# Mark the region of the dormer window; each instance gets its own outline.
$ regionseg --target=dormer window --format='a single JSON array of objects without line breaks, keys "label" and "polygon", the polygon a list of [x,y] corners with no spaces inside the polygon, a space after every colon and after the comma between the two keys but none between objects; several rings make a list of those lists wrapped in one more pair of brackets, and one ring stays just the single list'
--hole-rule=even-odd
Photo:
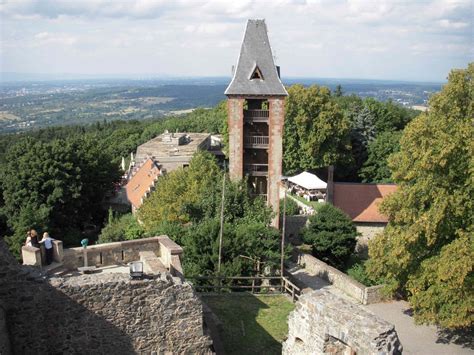
[{"label": "dormer window", "polygon": [[250,75],[250,80],[258,79],[263,80],[263,76],[259,68],[257,67],[259,66],[256,66],[251,76]]}]

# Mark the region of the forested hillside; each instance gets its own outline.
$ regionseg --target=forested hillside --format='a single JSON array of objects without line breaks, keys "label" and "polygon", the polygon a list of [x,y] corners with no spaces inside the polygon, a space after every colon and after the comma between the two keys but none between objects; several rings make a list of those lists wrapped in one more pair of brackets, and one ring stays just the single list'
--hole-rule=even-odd
[{"label": "forested hillside", "polygon": [[[62,126],[15,134],[0,135],[1,193],[1,209],[0,224],[5,234],[15,236],[9,239],[17,254],[27,228],[36,228],[49,231],[57,237],[65,239],[67,245],[77,244],[89,225],[102,226],[107,214],[102,208],[102,201],[111,194],[121,174],[119,166],[122,157],[129,157],[136,147],[166,130],[172,131],[205,132],[226,134],[226,104],[224,101],[212,109],[198,109],[187,115],[150,120],[99,122],[84,126]],[[336,164],[336,177],[349,181],[365,181],[370,182],[391,181],[391,175],[385,160],[389,154],[398,150],[398,140],[402,129],[419,112],[388,102],[380,102],[373,99],[362,99],[356,96],[343,96],[340,90],[335,93],[324,87],[295,85],[289,88],[284,138],[284,169],[286,174]]]}]

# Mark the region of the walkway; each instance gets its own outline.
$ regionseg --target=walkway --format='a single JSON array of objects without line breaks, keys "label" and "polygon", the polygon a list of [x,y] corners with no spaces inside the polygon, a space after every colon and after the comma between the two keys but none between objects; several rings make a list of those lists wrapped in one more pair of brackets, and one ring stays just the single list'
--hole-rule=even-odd
[{"label": "walkway", "polygon": [[474,355],[474,337],[472,334],[460,335],[440,334],[435,326],[416,325],[410,313],[410,308],[408,303],[404,301],[395,301],[366,305],[362,305],[339,289],[332,285],[327,281],[309,273],[303,268],[299,269],[293,268],[290,272],[298,286],[301,287],[303,292],[307,292],[311,290],[327,289],[332,293],[349,301],[358,304],[381,318],[395,325],[396,330],[404,349],[403,354],[430,355]]},{"label": "walkway", "polygon": [[413,318],[410,311],[410,307],[408,303],[404,301],[391,301],[393,302],[380,303],[362,306],[381,318],[395,325],[395,329],[403,346],[403,354],[420,354],[433,355],[437,354],[444,355],[444,354],[455,355],[474,354],[474,346],[473,339],[474,337],[471,333],[471,340],[466,339],[469,335],[461,336],[452,336],[448,334],[440,334],[436,326],[415,325]]}]

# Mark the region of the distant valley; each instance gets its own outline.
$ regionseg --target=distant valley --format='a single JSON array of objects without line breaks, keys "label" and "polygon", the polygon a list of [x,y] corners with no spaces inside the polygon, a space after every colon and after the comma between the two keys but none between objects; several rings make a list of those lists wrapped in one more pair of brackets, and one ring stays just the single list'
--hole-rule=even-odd
[{"label": "distant valley", "polygon": [[[90,124],[98,121],[155,119],[166,116],[184,114],[197,107],[212,107],[225,98],[224,91],[231,78],[171,78],[142,80],[120,79],[53,80],[49,81],[16,81],[2,82],[0,86],[0,133],[10,133],[57,125]],[[300,84],[307,85],[315,84],[329,87],[332,91],[340,84],[345,95],[355,94],[362,97],[372,97],[382,101],[391,100],[407,107],[417,106],[424,107],[430,95],[441,89],[442,83],[419,83],[373,80],[325,79],[301,78],[289,78],[283,80],[286,85]]]}]

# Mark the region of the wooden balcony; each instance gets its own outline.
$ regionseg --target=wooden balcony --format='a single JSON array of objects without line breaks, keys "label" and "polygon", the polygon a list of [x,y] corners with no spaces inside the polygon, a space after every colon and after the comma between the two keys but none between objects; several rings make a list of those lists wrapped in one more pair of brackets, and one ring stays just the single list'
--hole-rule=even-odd
[{"label": "wooden balcony", "polygon": [[244,147],[251,148],[260,148],[264,149],[268,148],[269,142],[269,137],[267,136],[260,136],[250,135],[248,136],[244,136]]},{"label": "wooden balcony", "polygon": [[269,116],[269,110],[261,110],[253,109],[251,110],[244,110],[244,119],[245,121],[256,122],[268,122]]},{"label": "wooden balcony", "polygon": [[268,164],[245,164],[244,167],[244,173],[248,175],[257,176],[267,176],[268,174]]}]

